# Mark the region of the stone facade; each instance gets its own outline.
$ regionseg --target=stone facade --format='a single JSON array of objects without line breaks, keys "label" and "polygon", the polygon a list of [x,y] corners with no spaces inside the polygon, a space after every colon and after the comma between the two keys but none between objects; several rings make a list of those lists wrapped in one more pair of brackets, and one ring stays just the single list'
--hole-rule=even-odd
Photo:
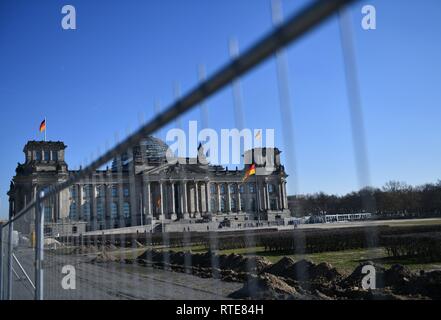
[{"label": "stone facade", "polygon": [[[273,221],[282,220],[290,216],[286,191],[286,174],[280,162],[280,151],[276,148],[260,148],[249,150],[244,155],[246,162],[256,164],[256,174],[243,181],[247,164],[243,170],[229,170],[221,166],[207,164],[202,147],[198,148],[198,158],[175,159],[176,161],[167,161],[166,156],[168,146],[162,141],[153,137],[149,137],[129,154],[125,154],[114,160],[111,167],[104,170],[98,170],[89,177],[61,192],[44,207],[45,220],[52,223],[71,221],[87,221],[87,230],[98,230],[161,223],[209,221],[223,223],[233,220],[238,221]],[[65,181],[77,171],[69,170],[64,158],[65,146],[63,142],[55,142],[29,141],[24,148],[25,163],[18,165],[9,190],[10,215],[17,213],[36,197],[37,192],[52,184]],[[33,213],[25,219],[25,224],[33,219]]]}]

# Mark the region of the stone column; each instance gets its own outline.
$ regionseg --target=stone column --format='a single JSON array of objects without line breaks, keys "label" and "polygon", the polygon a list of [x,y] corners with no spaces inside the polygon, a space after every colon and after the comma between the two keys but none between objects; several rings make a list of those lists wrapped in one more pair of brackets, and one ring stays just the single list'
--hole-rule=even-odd
[{"label": "stone column", "polygon": [[76,203],[77,213],[76,211],[77,218],[76,216],[77,221],[80,221],[82,217],[82,207],[83,209],[82,202],[82,188],[80,184],[75,184],[77,185],[74,185],[76,189],[77,199]]},{"label": "stone column", "polygon": [[188,219],[189,217],[188,210],[188,206],[187,189],[187,183],[185,180],[182,184],[183,198],[183,206],[182,210],[184,219]]},{"label": "stone column", "polygon": [[288,203],[288,201],[286,189],[286,182],[285,180],[282,184],[283,200],[283,209],[287,209],[289,208]]},{"label": "stone column", "polygon": [[257,181],[256,179],[255,186],[256,209],[257,213],[261,212],[261,206],[260,201],[261,201],[260,197],[259,188]]},{"label": "stone column", "polygon": [[270,200],[269,191],[268,184],[266,181],[265,186],[265,190],[267,202],[267,210],[271,210]]},{"label": "stone column", "polygon": [[147,182],[146,187],[146,205],[147,215],[151,216],[152,219],[153,217],[152,207],[151,194],[151,183],[149,182]]},{"label": "stone column", "polygon": [[278,186],[278,203],[277,201],[278,206],[278,210],[282,210],[284,207],[283,189],[283,185],[281,181]]},{"label": "stone column", "polygon": [[218,212],[220,213],[222,212],[221,207],[221,198],[220,189],[220,185],[218,182],[216,185],[217,194],[218,206]]},{"label": "stone column", "polygon": [[237,185],[237,203],[238,207],[237,211],[238,213],[242,213],[241,204],[241,200],[240,185]]},{"label": "stone column", "polygon": [[231,199],[230,188],[230,184],[227,183],[227,189],[226,187],[227,191],[227,209],[228,213],[231,213]]},{"label": "stone column", "polygon": [[206,204],[206,211],[207,213],[211,213],[211,202],[210,191],[210,187],[209,182],[205,182],[205,186]]},{"label": "stone column", "polygon": [[163,220],[164,218],[164,201],[163,194],[164,196],[163,187],[163,182],[159,182],[160,192],[160,220]]},{"label": "stone column", "polygon": [[172,220],[176,220],[177,218],[175,207],[175,184],[173,181],[171,184],[172,193],[171,191],[172,199],[172,211],[171,209],[172,217],[171,215]]},{"label": "stone column", "polygon": [[198,182],[195,182],[195,213],[195,217],[200,217],[200,213],[199,198],[198,186]]}]

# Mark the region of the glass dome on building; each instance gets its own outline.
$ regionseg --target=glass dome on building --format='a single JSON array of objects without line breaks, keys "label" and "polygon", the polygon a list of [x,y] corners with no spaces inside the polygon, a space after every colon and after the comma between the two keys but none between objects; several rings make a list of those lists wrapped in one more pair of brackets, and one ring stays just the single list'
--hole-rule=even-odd
[{"label": "glass dome on building", "polygon": [[142,140],[139,147],[134,148],[135,159],[139,160],[135,157],[137,156],[141,157],[142,153],[144,158],[149,160],[156,159],[165,159],[167,151],[169,147],[165,142],[158,138],[149,135],[146,139]]},{"label": "glass dome on building", "polygon": [[[165,142],[158,138],[152,136],[148,136],[148,137],[142,140],[139,145],[133,148],[133,157],[135,160],[135,164],[150,163],[161,163],[166,161],[166,157],[167,151],[169,147]],[[121,163],[124,168],[133,160],[127,153],[121,154]],[[116,171],[118,166],[117,158],[112,161],[112,170]]]}]

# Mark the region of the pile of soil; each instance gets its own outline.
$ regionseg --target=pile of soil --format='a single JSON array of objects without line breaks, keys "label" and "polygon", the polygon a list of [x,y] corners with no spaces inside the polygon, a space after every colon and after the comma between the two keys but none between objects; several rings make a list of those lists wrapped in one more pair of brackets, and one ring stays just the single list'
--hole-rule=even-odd
[{"label": "pile of soil", "polygon": [[137,257],[137,261],[144,264],[153,264],[159,266],[168,266],[175,269],[179,269],[178,266],[196,268],[199,270],[207,269],[207,272],[212,272],[213,266],[213,261],[217,261],[217,268],[220,270],[230,270],[239,273],[259,273],[272,264],[264,257],[249,257],[235,254],[225,255],[216,255],[211,252],[202,253],[180,252],[167,251],[147,250]]},{"label": "pile of soil", "polygon": [[267,267],[264,271],[271,274],[285,278],[297,281],[332,281],[336,279],[342,277],[335,268],[333,268],[331,264],[324,262],[317,265],[312,262],[308,260],[303,259],[296,262],[292,259],[288,257],[284,257],[276,263]]},{"label": "pile of soil", "polygon": [[[188,252],[181,252],[146,250],[135,260],[139,263],[147,264],[180,272],[189,272],[201,277],[214,277],[226,281],[243,282],[245,286],[232,294],[231,298],[254,299],[360,299],[365,300],[380,299],[384,300],[411,299],[441,299],[441,271],[422,272],[418,275],[409,271],[406,267],[396,264],[387,269],[382,266],[369,261],[359,264],[350,275],[344,278],[333,266],[325,262],[317,264],[305,259],[296,261],[286,256],[273,265],[265,258],[234,254],[226,255],[216,255],[211,252],[195,254]],[[368,274],[362,272],[365,265],[375,266],[376,289],[363,290],[362,285],[362,279]],[[215,265],[211,264],[215,260]]]},{"label": "pile of soil", "polygon": [[106,252],[102,252],[98,254],[97,255],[97,256],[90,261],[93,263],[100,263],[115,262],[119,262],[120,260],[120,259]]},{"label": "pile of soil", "polygon": [[253,278],[246,282],[242,288],[234,292],[229,295],[230,298],[239,299],[249,299],[268,300],[272,300],[277,299],[277,300],[300,299],[304,297],[298,293],[293,287],[284,282],[281,278],[271,274],[265,273]]},{"label": "pile of soil", "polygon": [[364,273],[363,272],[364,267],[368,265],[375,267],[376,287],[379,288],[384,288],[385,284],[384,280],[385,268],[380,265],[374,263],[370,261],[365,261],[367,262],[360,263],[349,276],[341,280],[338,285],[344,288],[346,287],[353,288],[357,288],[361,287],[362,283],[362,279],[368,274],[368,272]]}]

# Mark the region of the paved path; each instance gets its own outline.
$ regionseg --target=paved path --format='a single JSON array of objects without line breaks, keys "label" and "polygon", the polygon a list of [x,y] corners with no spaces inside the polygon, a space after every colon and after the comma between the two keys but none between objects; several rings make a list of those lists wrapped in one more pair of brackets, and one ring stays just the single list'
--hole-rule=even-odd
[{"label": "paved path", "polygon": [[[112,262],[95,264],[90,262],[91,257],[86,255],[65,256],[46,254],[45,259],[45,276],[44,281],[45,291],[45,299],[159,299],[210,300],[227,299],[227,295],[243,286],[239,283],[231,283],[209,278],[202,278],[188,274],[168,271],[143,266]],[[13,299],[33,299],[32,287],[24,277],[20,280],[13,276]],[[62,267],[67,264],[74,265],[76,272],[76,290],[66,290],[61,287],[61,280],[66,275],[62,273]],[[16,250],[17,256],[33,282],[34,280],[34,269],[32,264],[33,250],[26,248]],[[16,264],[14,268],[21,277],[22,275]]]}]

